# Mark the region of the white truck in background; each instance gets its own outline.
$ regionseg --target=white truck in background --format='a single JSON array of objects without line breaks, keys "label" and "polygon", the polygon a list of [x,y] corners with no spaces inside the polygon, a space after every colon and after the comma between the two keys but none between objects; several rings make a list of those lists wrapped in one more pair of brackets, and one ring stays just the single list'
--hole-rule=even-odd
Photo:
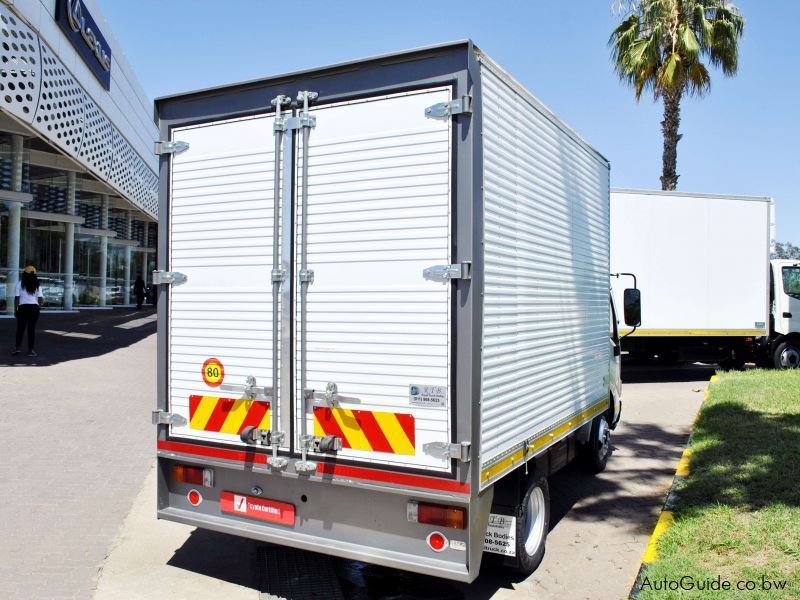
[{"label": "white truck in background", "polygon": [[609,163],[470,41],[456,43],[159,99],[155,106],[161,137],[158,271],[158,403],[152,419],[157,426],[158,517],[282,545],[463,581],[477,578],[484,552],[520,572],[529,573],[541,562],[550,514],[547,477],[581,454],[595,471],[603,468],[610,452],[610,434],[620,415],[619,344],[609,288]]},{"label": "white truck in background", "polygon": [[647,190],[611,189],[611,272],[634,272],[645,300],[642,324],[622,340],[622,349],[639,358],[656,356],[667,361],[694,361],[717,362],[725,368],[739,368],[748,360],[782,369],[800,367],[800,261],[769,260],[774,238],[774,205],[771,198]]}]

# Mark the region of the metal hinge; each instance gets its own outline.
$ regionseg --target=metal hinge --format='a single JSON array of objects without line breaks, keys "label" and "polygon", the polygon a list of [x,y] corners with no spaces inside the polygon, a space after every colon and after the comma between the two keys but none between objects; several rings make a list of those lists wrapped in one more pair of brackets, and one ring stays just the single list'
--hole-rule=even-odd
[{"label": "metal hinge", "polygon": [[443,120],[455,115],[462,114],[472,114],[472,97],[468,95],[446,102],[441,102],[433,105],[425,109],[425,115],[427,118]]},{"label": "metal hinge", "polygon": [[172,285],[177,286],[187,282],[188,278],[185,274],[178,272],[172,272],[160,270],[156,270],[152,272],[152,283],[155,285]]},{"label": "metal hinge", "polygon": [[465,441],[460,443],[434,442],[423,444],[423,451],[427,454],[438,458],[451,459],[455,459],[464,462],[470,462],[470,442]]},{"label": "metal hinge", "polygon": [[423,270],[423,278],[430,281],[441,282],[446,282],[457,279],[467,280],[471,279],[471,262],[465,261],[457,264],[443,265],[438,265],[427,268]]},{"label": "metal hinge", "polygon": [[155,425],[162,425],[185,426],[188,422],[186,418],[178,414],[174,413],[166,412],[160,409],[159,409],[152,412],[152,423]]},{"label": "metal hinge", "polygon": [[154,147],[154,154],[159,155],[170,154],[175,155],[179,154],[189,149],[189,143],[182,141],[156,141]]}]

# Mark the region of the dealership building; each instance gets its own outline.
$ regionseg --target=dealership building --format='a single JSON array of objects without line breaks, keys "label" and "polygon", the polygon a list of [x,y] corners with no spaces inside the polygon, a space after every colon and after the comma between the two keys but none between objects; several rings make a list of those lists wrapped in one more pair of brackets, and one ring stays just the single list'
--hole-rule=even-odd
[{"label": "dealership building", "polygon": [[154,269],[157,228],[157,160],[152,148],[158,134],[153,118],[152,103],[143,92],[94,0],[0,0],[0,40],[2,44],[0,68],[0,312],[13,312],[13,291],[22,269],[30,263],[37,268],[47,307],[66,310],[127,304],[131,301],[131,284],[140,273],[149,281],[148,274]]}]

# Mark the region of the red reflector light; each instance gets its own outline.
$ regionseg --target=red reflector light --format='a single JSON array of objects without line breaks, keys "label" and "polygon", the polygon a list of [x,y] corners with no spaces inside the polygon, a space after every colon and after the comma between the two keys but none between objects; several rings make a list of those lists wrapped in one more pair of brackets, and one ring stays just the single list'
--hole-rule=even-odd
[{"label": "red reflector light", "polygon": [[187,497],[188,502],[193,506],[198,506],[202,501],[202,495],[196,490],[193,489],[188,492]]},{"label": "red reflector light", "polygon": [[173,464],[172,469],[172,479],[178,482],[204,486],[207,487],[213,487],[213,470],[207,468],[177,464]]},{"label": "red reflector light", "polygon": [[408,507],[408,517],[410,521],[433,525],[458,529],[466,529],[467,523],[467,513],[466,508],[420,502],[410,501]]},{"label": "red reflector light", "polygon": [[426,539],[427,542],[430,548],[436,552],[440,552],[444,550],[448,545],[448,541],[446,537],[442,534],[438,532],[431,532]]}]

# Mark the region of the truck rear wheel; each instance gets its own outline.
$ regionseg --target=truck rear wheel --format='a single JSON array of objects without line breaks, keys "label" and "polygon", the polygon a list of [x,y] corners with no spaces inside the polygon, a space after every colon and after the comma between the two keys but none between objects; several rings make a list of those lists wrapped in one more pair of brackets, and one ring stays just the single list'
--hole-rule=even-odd
[{"label": "truck rear wheel", "polygon": [[582,455],[583,461],[587,468],[593,473],[599,473],[605,470],[612,449],[611,444],[611,432],[606,415],[600,415],[593,420],[591,429],[590,438],[582,450]]},{"label": "truck rear wheel", "polygon": [[778,369],[791,369],[800,368],[800,346],[793,340],[788,340],[780,343],[776,346],[773,356],[774,366]]},{"label": "truck rear wheel", "polygon": [[517,522],[516,541],[516,548],[517,564],[514,570],[523,575],[529,575],[534,572],[541,562],[544,556],[546,539],[549,528],[550,504],[549,487],[546,477],[539,477],[530,484],[523,498]]}]

